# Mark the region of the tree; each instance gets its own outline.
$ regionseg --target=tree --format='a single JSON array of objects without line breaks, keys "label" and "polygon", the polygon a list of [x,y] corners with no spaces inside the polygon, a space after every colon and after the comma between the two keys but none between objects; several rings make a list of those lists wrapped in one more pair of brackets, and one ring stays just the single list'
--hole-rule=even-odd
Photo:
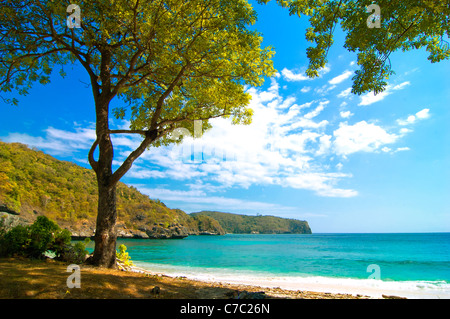
[{"label": "tree", "polygon": [[[115,264],[116,185],[140,155],[149,147],[163,145],[173,142],[170,135],[177,129],[184,128],[193,133],[194,120],[202,120],[202,131],[210,128],[209,119],[219,117],[232,117],[234,124],[250,123],[252,111],[247,108],[250,98],[243,85],[259,86],[266,77],[274,74],[271,59],[273,53],[270,48],[261,48],[262,37],[256,32],[248,29],[256,20],[256,13],[245,0],[96,0],[77,1],[78,6],[70,5],[70,1],[50,0],[2,0],[0,7],[0,91],[5,92],[16,91],[26,95],[33,82],[48,83],[53,69],[58,66],[63,76],[63,64],[79,62],[88,74],[95,104],[96,124],[96,139],[88,155],[89,162],[96,174],[98,189],[98,207],[93,264],[113,268]],[[143,140],[116,171],[111,170],[114,156],[111,134],[140,134]],[[131,125],[129,130],[110,130],[109,123],[111,115],[121,118],[129,117]],[[110,102],[115,98],[123,99],[125,106],[110,110]],[[16,105],[17,99],[2,99]]]},{"label": "tree", "polygon": [[[383,91],[387,85],[386,81],[393,72],[389,57],[391,53],[399,50],[406,51],[423,48],[429,53],[428,59],[433,63],[450,58],[450,51],[449,39],[450,31],[450,5],[449,1],[431,0],[407,0],[401,1],[379,0],[374,1],[370,0],[334,0],[330,1],[306,0],[276,0],[279,5],[288,8],[291,15],[302,15],[309,16],[310,27],[306,31],[306,39],[316,44],[306,50],[309,64],[306,74],[310,77],[318,77],[318,70],[326,65],[328,52],[333,42],[333,34],[337,25],[346,33],[345,48],[349,51],[357,53],[357,63],[359,67],[353,78],[352,93],[359,94],[372,91],[376,94]],[[266,3],[271,0],[258,0],[259,3]]]}]

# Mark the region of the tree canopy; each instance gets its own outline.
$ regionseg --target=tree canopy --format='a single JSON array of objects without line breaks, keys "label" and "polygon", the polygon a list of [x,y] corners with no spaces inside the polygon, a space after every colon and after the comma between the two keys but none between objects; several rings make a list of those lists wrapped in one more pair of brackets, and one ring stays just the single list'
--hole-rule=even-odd
[{"label": "tree canopy", "polygon": [[243,84],[260,85],[264,77],[274,72],[270,58],[274,54],[269,48],[261,49],[262,36],[245,28],[256,21],[256,14],[246,1],[199,1],[127,1],[80,1],[81,28],[68,28],[66,22],[68,1],[8,1],[2,1],[0,17],[1,27],[1,64],[0,71],[2,91],[16,90],[25,95],[33,82],[48,83],[53,69],[58,65],[63,76],[63,64],[77,61],[81,63],[90,76],[94,98],[107,92],[110,97],[118,96],[130,104],[128,109],[122,107],[114,111],[115,116],[124,118],[127,111],[132,123],[132,129],[138,130],[157,127],[164,131],[189,119],[206,119],[223,115],[235,117],[236,122],[248,121],[249,111],[244,109],[249,100],[249,95],[243,92]]},{"label": "tree canopy", "polygon": [[[48,83],[53,69],[58,66],[63,76],[65,64],[78,61],[87,70],[96,104],[109,103],[116,95],[128,104],[112,111],[117,118],[129,118],[131,122],[130,130],[103,133],[135,133],[144,135],[145,142],[117,173],[114,180],[119,180],[129,168],[133,161],[149,144],[157,145],[173,142],[166,134],[182,126],[193,132],[193,120],[203,120],[202,126],[203,130],[209,129],[208,118],[232,116],[235,123],[249,123],[252,112],[246,108],[251,97],[244,90],[244,84],[255,86],[262,84],[264,77],[274,73],[271,60],[273,52],[270,48],[261,48],[262,37],[255,31],[251,31],[246,28],[256,21],[256,13],[246,1],[223,0],[163,1],[118,0],[114,1],[79,1],[81,28],[68,28],[66,21],[68,1],[22,1],[8,0],[2,2],[0,17],[0,90],[4,92],[14,90],[26,95],[33,82]],[[91,157],[91,163],[96,170],[96,163]],[[97,125],[97,130],[107,130]],[[15,98],[8,101],[18,103]]]},{"label": "tree canopy", "polygon": [[[258,32],[247,29],[256,22],[256,13],[246,0],[159,0],[91,0],[79,1],[75,7],[69,1],[51,0],[4,0],[0,4],[0,92],[18,91],[22,95],[27,93],[34,82],[48,83],[53,69],[58,66],[64,76],[64,64],[78,62],[83,66],[89,77],[95,103],[96,125],[96,138],[88,155],[89,161],[96,174],[99,193],[94,259],[96,264],[112,267],[115,262],[116,185],[136,160],[148,147],[174,142],[170,133],[183,127],[193,133],[195,120],[202,120],[202,131],[210,128],[209,119],[219,117],[232,117],[234,123],[249,124],[252,112],[248,107],[250,96],[243,87],[261,85],[266,77],[274,74],[271,48],[262,48],[262,37]],[[143,138],[141,143],[124,161],[116,171],[111,170],[114,156],[111,134],[140,134]],[[110,130],[109,125],[111,113],[118,118],[128,118],[131,124],[127,130]],[[110,102],[118,96],[126,105],[110,111]],[[17,99],[3,99],[7,102],[17,103]],[[98,157],[93,156],[98,147]]]},{"label": "tree canopy", "polygon": [[[384,90],[387,85],[387,80],[394,72],[389,59],[391,53],[399,50],[404,51],[423,48],[429,53],[428,58],[432,63],[439,62],[450,57],[449,37],[450,33],[450,5],[448,1],[432,0],[409,0],[399,1],[379,0],[375,1],[369,0],[354,1],[350,0],[275,0],[278,4],[289,9],[290,15],[308,16],[310,25],[305,34],[306,39],[314,44],[306,50],[309,64],[306,74],[311,77],[318,77],[318,70],[326,65],[328,52],[333,43],[333,35],[338,25],[346,35],[344,47],[349,51],[357,53],[357,63],[359,67],[353,78],[352,93],[359,94],[372,91],[376,94]],[[267,3],[271,0],[257,0],[261,3]]]}]

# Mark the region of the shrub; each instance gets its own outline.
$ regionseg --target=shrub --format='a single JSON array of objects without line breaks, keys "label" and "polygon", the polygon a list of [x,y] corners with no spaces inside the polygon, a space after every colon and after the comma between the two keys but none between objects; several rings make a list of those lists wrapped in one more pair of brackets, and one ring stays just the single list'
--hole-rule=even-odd
[{"label": "shrub", "polygon": [[117,251],[116,252],[116,259],[125,266],[132,266],[133,264],[129,255],[128,252],[126,252],[127,247],[124,245],[122,244],[118,246],[119,250]]},{"label": "shrub", "polygon": [[0,216],[0,241],[3,238],[6,233],[6,227],[5,223],[6,217],[4,216]]},{"label": "shrub", "polygon": [[67,262],[71,263],[80,264],[84,262],[88,253],[86,249],[86,245],[90,242],[90,238],[86,238],[84,242],[77,242],[74,244],[69,244],[62,247],[60,254],[56,258],[56,259]]},{"label": "shrub", "polygon": [[61,230],[57,224],[45,216],[39,216],[35,222],[29,227],[29,241],[27,249],[27,257],[38,258],[42,257],[45,252],[49,250],[50,246],[54,240],[56,232],[61,232]]},{"label": "shrub", "polygon": [[63,254],[67,249],[67,247],[71,245],[71,232],[65,229],[56,233],[53,241],[49,247],[49,250],[53,251],[56,259],[61,259]]},{"label": "shrub", "polygon": [[27,251],[28,246],[30,241],[29,234],[29,230],[27,226],[17,225],[7,232],[2,238],[0,246],[2,247],[1,251],[2,255],[10,256],[14,254],[21,255],[25,256]]},{"label": "shrub", "polygon": [[[12,256],[16,255],[34,258],[43,258],[46,252],[50,252],[55,255],[55,259],[78,264],[84,262],[87,253],[86,246],[90,239],[84,242],[71,243],[71,234],[68,230],[62,229],[54,222],[45,216],[39,216],[35,222],[29,226],[18,225],[12,228],[7,232],[0,231],[0,256]],[[0,224],[0,228],[2,228],[3,224]]]}]

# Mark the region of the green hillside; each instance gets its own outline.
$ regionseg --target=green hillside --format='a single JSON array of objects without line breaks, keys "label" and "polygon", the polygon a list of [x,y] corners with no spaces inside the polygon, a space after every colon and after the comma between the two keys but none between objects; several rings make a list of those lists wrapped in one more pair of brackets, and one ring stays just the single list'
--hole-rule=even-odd
[{"label": "green hillside", "polygon": [[208,216],[218,221],[224,230],[228,233],[242,234],[247,233],[272,234],[281,234],[285,233],[300,234],[311,234],[311,230],[307,222],[294,219],[288,219],[272,216],[252,216],[210,211],[203,211],[196,213],[192,213],[191,216]]},{"label": "green hillside", "polygon": [[[92,170],[81,167],[73,163],[58,160],[38,150],[29,149],[26,145],[15,143],[5,143],[0,141],[0,207],[3,212],[9,210],[19,213],[20,218],[30,223],[35,220],[38,215],[44,215],[54,220],[62,227],[67,228],[73,232],[89,233],[94,231],[97,211],[97,190],[95,174]],[[119,182],[117,189],[117,206],[119,233],[137,237],[155,234],[156,238],[184,237],[190,234],[195,234],[205,232],[224,234],[218,222],[207,217],[193,217],[178,209],[169,209],[162,201],[151,199],[134,188]]]},{"label": "green hillside", "polygon": [[[7,216],[10,220],[14,216],[23,223],[31,224],[40,215],[44,215],[58,223],[60,227],[70,230],[74,237],[89,237],[94,234],[97,211],[97,188],[95,174],[92,170],[81,167],[73,163],[59,160],[38,150],[30,149],[25,145],[17,143],[5,143],[0,141],[0,216]],[[188,235],[238,233],[311,233],[308,222],[271,216],[252,216],[213,212],[204,212],[188,214],[178,209],[171,209],[157,199],[152,199],[141,193],[135,188],[119,182],[117,189],[117,211],[118,215],[117,230],[119,237],[155,238],[182,238]]]}]

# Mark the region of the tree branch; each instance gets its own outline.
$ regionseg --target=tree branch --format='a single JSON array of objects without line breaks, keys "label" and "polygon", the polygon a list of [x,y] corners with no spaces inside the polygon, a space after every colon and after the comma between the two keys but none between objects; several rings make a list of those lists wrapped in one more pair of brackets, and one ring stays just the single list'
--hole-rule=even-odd
[{"label": "tree branch", "polygon": [[[121,78],[115,86],[112,91],[112,94],[115,95],[119,92],[120,88],[124,86],[127,81],[128,80],[129,80],[131,75],[135,73],[138,70],[133,68],[135,66],[138,59],[143,52],[141,49],[138,49],[132,57],[130,61],[129,67],[127,73],[123,76]],[[145,76],[141,77],[145,79]]]},{"label": "tree branch", "polygon": [[[97,98],[99,94],[99,86],[97,82],[97,77],[95,73],[90,66],[90,61],[91,57],[88,53],[84,53],[74,47],[74,40],[84,46],[84,43],[75,38],[72,29],[72,35],[71,37],[65,34],[58,34],[55,29],[53,25],[53,20],[51,14],[47,14],[48,20],[48,24],[51,32],[49,36],[57,43],[65,47],[67,51],[71,52],[78,60],[88,73],[90,77],[94,99],[98,99]],[[63,37],[67,37],[72,41],[72,45],[70,45],[64,41]],[[43,9],[44,13],[46,11]],[[84,57],[84,60],[81,58]]]},{"label": "tree branch", "polygon": [[156,129],[157,123],[162,111],[162,107],[165,100],[170,94],[179,82],[184,74],[185,71],[190,65],[189,61],[187,64],[183,66],[175,78],[170,85],[158,100],[154,114],[152,118],[151,123],[150,129]]},{"label": "tree branch", "polygon": [[332,25],[330,28],[329,35],[329,39],[327,43],[327,47],[326,51],[324,55],[325,59],[327,58],[331,45],[331,39],[337,24],[336,18],[340,18],[338,16],[339,10],[342,4],[342,0],[340,0],[337,6],[336,10],[333,15],[332,24]]},{"label": "tree branch", "polygon": [[144,130],[110,130],[109,133],[112,134],[144,134],[144,135],[148,133],[148,131]]},{"label": "tree branch", "polygon": [[116,184],[125,174],[132,166],[133,162],[141,155],[150,144],[158,138],[158,130],[145,131],[145,138],[137,149],[133,151],[116,171],[112,174],[110,181],[110,185]]},{"label": "tree branch", "polygon": [[95,150],[99,143],[97,138],[91,147],[91,148],[88,155],[89,162],[94,171],[97,173],[98,169],[98,163],[94,158],[94,154]]},{"label": "tree branch", "polygon": [[231,113],[224,112],[219,114],[205,117],[197,117],[194,119],[190,119],[186,117],[180,117],[168,120],[164,120],[159,123],[158,122],[158,127],[160,127],[164,125],[170,125],[178,123],[184,121],[189,121],[202,120],[206,121],[211,119],[223,117],[228,116],[234,115]]}]

